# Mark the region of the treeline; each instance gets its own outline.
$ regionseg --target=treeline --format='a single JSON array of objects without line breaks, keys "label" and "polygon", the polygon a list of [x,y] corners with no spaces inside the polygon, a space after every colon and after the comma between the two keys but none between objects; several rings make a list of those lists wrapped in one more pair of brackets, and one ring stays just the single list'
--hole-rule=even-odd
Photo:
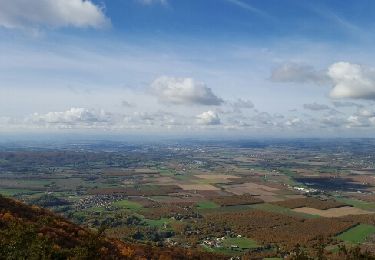
[{"label": "treeline", "polygon": [[243,205],[247,205],[260,203],[264,202],[262,200],[256,197],[249,194],[244,194],[242,195],[222,196],[218,197],[214,197],[210,198],[210,200],[221,206],[226,206]]},{"label": "treeline", "polygon": [[339,207],[348,206],[347,204],[336,201],[332,199],[326,200],[310,197],[306,197],[308,198],[289,199],[289,200],[274,202],[272,203],[283,207],[291,208],[291,209],[303,207],[308,207],[317,209],[324,210],[332,208],[337,208]]}]

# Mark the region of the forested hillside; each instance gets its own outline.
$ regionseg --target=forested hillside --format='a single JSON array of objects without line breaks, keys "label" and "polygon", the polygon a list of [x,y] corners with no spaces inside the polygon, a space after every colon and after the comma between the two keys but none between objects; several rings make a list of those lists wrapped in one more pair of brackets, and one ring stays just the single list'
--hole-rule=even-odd
[{"label": "forested hillside", "polygon": [[36,206],[30,206],[26,205],[22,202],[0,196],[0,259],[224,259],[224,257],[219,255],[176,248],[160,248],[137,244],[128,244],[115,240],[106,238],[102,229],[94,231],[83,228],[49,211]]}]

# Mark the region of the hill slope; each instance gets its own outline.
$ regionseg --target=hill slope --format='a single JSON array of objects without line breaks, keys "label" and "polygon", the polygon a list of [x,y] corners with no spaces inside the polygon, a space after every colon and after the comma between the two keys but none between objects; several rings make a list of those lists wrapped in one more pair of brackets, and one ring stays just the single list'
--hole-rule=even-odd
[{"label": "hill slope", "polygon": [[19,201],[0,196],[0,258],[3,259],[224,259],[223,256],[177,248],[160,248],[137,244],[129,244],[116,240],[106,238],[101,231],[95,232],[81,227],[47,210],[34,206],[29,206]]}]

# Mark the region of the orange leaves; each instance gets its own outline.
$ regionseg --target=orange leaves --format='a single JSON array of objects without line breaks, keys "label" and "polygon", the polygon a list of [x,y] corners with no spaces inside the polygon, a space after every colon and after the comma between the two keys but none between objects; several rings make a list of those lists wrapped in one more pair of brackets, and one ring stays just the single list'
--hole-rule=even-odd
[{"label": "orange leaves", "polygon": [[13,213],[8,212],[4,213],[1,217],[1,214],[0,216],[3,221],[9,222],[14,220],[16,218],[11,214]]}]

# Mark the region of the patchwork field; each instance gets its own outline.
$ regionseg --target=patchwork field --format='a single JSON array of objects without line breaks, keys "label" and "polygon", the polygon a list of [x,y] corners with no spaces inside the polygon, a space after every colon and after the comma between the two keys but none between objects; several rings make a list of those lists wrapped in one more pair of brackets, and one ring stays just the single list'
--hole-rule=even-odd
[{"label": "patchwork field", "polygon": [[[223,253],[227,258],[249,254],[251,259],[265,259],[273,257],[288,256],[298,243],[309,254],[316,255],[316,247],[332,248],[341,245],[359,244],[361,251],[374,246],[375,207],[373,173],[375,159],[370,156],[375,148],[375,140],[372,148],[367,148],[368,140],[353,150],[353,143],[340,144],[340,151],[330,143],[325,145],[319,142],[311,146],[300,140],[294,144],[281,142],[263,144],[248,142],[213,144],[187,141],[182,144],[154,145],[140,145],[86,144],[55,148],[5,148],[2,153],[0,144],[0,172],[3,176],[0,186],[0,193],[33,204],[48,208],[94,230],[104,226],[111,237],[127,241],[172,249],[178,247],[204,249],[208,251]],[[365,151],[366,156],[360,156]]]}]

